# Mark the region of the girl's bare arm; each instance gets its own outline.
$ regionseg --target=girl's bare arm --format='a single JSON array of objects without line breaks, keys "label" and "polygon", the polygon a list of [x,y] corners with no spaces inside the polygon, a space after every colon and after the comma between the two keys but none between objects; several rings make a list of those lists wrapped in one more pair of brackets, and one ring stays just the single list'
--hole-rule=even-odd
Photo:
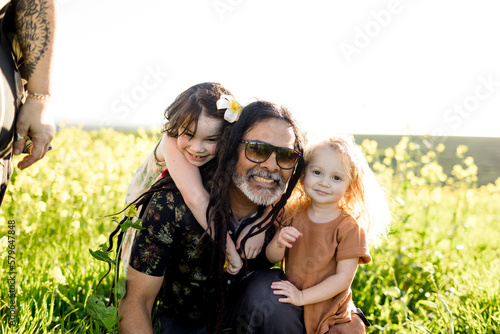
[{"label": "girl's bare arm", "polygon": [[[165,161],[169,172],[177,187],[181,193],[186,204],[197,221],[206,231],[208,227],[206,216],[209,200],[209,195],[205,188],[204,188],[199,168],[189,163],[184,156],[178,149],[176,139],[168,136],[165,134],[162,139],[155,152],[156,159],[160,162]],[[229,273],[236,274],[241,268],[243,263],[237,252],[233,241],[228,234],[226,248],[226,255],[230,265],[227,269]]]}]

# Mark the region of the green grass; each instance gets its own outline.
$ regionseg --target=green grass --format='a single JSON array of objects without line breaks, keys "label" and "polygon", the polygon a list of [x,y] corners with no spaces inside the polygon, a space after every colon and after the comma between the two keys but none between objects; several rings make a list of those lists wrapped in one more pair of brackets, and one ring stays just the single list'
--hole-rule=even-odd
[{"label": "green grass", "polygon": [[[456,168],[454,174],[444,175],[437,163],[442,148],[423,151],[415,147],[411,138],[405,138],[391,152],[378,149],[373,142],[364,142],[363,146],[375,169],[390,191],[395,219],[390,237],[377,249],[372,251],[373,263],[359,268],[352,288],[354,300],[372,322],[369,333],[500,333],[500,249],[499,245],[500,235],[500,182],[479,188],[475,186],[477,177],[473,162],[463,152],[459,152],[460,168]],[[0,289],[0,333],[104,333],[104,328],[88,316],[85,309],[89,296],[108,296],[111,279],[106,279],[96,293],[95,288],[99,278],[107,271],[107,265],[93,259],[88,252],[104,242],[113,225],[112,219],[100,217],[121,210],[126,189],[134,171],[151,151],[160,134],[141,131],[137,134],[125,134],[110,130],[89,132],[76,128],[66,128],[58,133],[53,142],[54,149],[44,159],[25,171],[15,170],[8,192],[0,210],[1,276],[6,281],[9,274],[8,237],[9,225],[15,228],[15,291],[16,319],[14,327],[9,325],[10,299],[7,288]]]}]

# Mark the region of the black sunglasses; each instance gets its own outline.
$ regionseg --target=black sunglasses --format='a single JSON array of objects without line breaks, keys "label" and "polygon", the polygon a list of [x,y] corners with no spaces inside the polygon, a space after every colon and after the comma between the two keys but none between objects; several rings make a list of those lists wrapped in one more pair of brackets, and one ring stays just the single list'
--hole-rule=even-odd
[{"label": "black sunglasses", "polygon": [[270,157],[273,152],[276,152],[276,160],[279,167],[283,169],[290,169],[294,168],[302,154],[302,153],[296,150],[289,148],[281,147],[277,147],[267,143],[255,140],[241,140],[241,143],[245,144],[245,155],[248,160],[255,163],[262,163],[266,161]]}]

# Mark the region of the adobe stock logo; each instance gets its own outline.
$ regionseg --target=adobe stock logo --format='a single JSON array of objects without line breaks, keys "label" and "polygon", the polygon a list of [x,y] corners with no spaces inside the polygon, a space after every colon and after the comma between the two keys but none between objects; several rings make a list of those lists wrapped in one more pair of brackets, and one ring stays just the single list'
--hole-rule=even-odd
[{"label": "adobe stock logo", "polygon": [[454,103],[452,107],[446,109],[442,115],[442,118],[446,124],[445,127],[435,128],[430,135],[437,136],[444,136],[448,134],[446,130],[455,130],[459,128],[465,120],[469,118],[472,114],[474,112],[478,110],[480,106],[480,102],[488,99],[497,91],[500,86],[500,81],[494,81],[493,75],[491,73],[486,77],[482,76],[478,76],[479,83],[475,88],[473,93],[464,97],[460,103]]},{"label": "adobe stock logo", "polygon": [[379,36],[383,29],[388,27],[392,21],[394,16],[402,12],[403,8],[399,0],[391,0],[388,4],[386,9],[382,9],[378,11],[373,10],[369,13],[372,19],[365,23],[361,29],[359,26],[354,27],[354,35],[351,43],[342,41],[339,46],[344,56],[348,63],[352,63],[352,56],[360,54],[362,50],[369,46],[373,39]]},{"label": "adobe stock logo", "polygon": [[235,10],[235,8],[239,6],[244,1],[242,0],[216,0],[212,2],[212,5],[214,9],[217,13],[220,19],[220,20],[224,20],[227,12],[231,12]]}]

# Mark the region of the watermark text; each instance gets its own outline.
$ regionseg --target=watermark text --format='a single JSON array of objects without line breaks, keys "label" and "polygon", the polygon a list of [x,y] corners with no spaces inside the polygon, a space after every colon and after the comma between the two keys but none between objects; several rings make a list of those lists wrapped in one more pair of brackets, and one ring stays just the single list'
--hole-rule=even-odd
[{"label": "watermark text", "polygon": [[8,263],[7,280],[9,292],[8,295],[10,301],[8,305],[9,312],[8,313],[8,322],[10,326],[14,326],[16,318],[16,256],[15,221],[10,219],[8,222],[8,243],[7,245]]}]

